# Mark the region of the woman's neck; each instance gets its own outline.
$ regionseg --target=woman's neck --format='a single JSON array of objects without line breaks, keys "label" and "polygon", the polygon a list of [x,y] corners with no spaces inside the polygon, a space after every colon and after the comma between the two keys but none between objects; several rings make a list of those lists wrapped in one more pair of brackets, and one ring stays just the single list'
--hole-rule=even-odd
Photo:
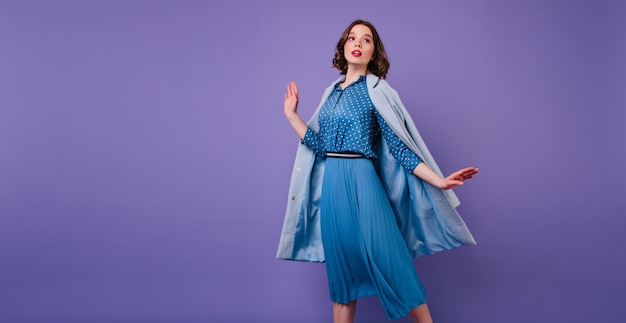
[{"label": "woman's neck", "polygon": [[344,88],[348,85],[358,80],[360,76],[365,75],[363,76],[367,75],[367,67],[361,68],[351,68],[351,66],[348,66],[348,70],[347,71],[345,80],[342,84],[342,88],[343,86]]}]

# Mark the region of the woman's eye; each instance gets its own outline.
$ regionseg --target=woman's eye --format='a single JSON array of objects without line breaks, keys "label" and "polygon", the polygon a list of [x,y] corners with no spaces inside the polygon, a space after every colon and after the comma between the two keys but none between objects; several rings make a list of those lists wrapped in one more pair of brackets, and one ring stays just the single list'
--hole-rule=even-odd
[{"label": "woman's eye", "polygon": [[364,41],[365,43],[369,43],[372,41],[368,39],[365,39]]},{"label": "woman's eye", "polygon": [[348,40],[353,41],[356,39],[353,37],[348,37]]}]

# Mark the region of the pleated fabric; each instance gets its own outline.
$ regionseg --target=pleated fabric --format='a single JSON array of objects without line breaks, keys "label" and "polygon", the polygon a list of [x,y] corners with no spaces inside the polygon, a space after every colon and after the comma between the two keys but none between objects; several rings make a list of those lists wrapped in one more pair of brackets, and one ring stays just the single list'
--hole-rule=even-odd
[{"label": "pleated fabric", "polygon": [[394,319],[406,316],[411,309],[426,302],[422,283],[419,279],[412,262],[412,258],[398,228],[393,211],[386,193],[371,161],[366,158],[327,158],[322,188],[320,212],[321,232],[331,299],[334,302],[345,304],[364,296],[378,296],[388,318]]}]

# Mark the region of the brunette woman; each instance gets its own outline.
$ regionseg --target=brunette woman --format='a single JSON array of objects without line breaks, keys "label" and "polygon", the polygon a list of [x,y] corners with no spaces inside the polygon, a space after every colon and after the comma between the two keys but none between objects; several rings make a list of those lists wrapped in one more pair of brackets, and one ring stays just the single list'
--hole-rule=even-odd
[{"label": "brunette woman", "polygon": [[351,23],[343,33],[337,45],[333,64],[343,76],[327,89],[317,110],[307,125],[298,114],[298,88],[294,82],[289,84],[284,99],[284,112],[288,121],[301,139],[292,176],[288,205],[277,258],[326,263],[334,322],[353,322],[357,299],[366,296],[378,296],[389,320],[409,315],[415,322],[432,322],[422,286],[413,265],[412,258],[467,244],[475,244],[474,239],[455,209],[459,201],[450,189],[473,177],[479,170],[473,167],[462,169],[446,177],[442,175],[397,94],[385,80],[389,65],[383,44],[374,26],[366,21],[358,20]]}]

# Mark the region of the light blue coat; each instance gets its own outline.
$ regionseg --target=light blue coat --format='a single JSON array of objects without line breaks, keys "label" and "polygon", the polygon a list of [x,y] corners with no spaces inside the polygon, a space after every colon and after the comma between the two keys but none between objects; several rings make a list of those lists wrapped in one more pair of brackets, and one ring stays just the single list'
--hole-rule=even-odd
[{"label": "light blue coat", "polygon": [[[374,162],[391,202],[399,228],[413,257],[435,253],[442,250],[455,248],[465,244],[472,245],[476,243],[464,222],[455,209],[460,203],[453,191],[438,189],[407,171],[391,154],[384,139],[381,137],[377,152],[378,157]],[[316,262],[324,262],[324,255],[320,230],[320,201],[325,158],[317,156],[301,142],[298,147],[290,184],[287,208],[277,254],[277,258],[282,259]],[[443,177],[441,172],[418,132],[409,114],[403,105],[396,91],[384,80],[370,73],[367,77],[367,86],[371,100],[378,111],[395,134],[432,169]],[[333,89],[334,84],[345,79],[344,75],[328,87],[324,93],[320,104],[308,124],[312,130],[319,132],[318,116],[320,109]]]}]

